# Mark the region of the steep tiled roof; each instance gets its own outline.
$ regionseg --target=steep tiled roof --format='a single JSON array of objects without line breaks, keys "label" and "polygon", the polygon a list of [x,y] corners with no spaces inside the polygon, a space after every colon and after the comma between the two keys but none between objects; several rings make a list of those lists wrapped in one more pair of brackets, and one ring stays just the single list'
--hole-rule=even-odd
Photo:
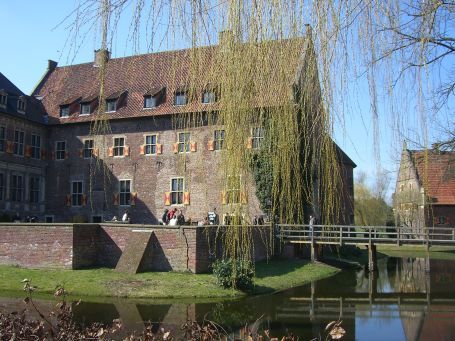
[{"label": "steep tiled roof", "polygon": [[455,152],[446,152],[430,150],[427,153],[420,151],[410,151],[417,173],[417,175],[421,184],[425,189],[426,194],[432,198],[434,204],[439,205],[446,204],[455,205]]},{"label": "steep tiled roof", "polygon": [[[135,117],[164,115],[180,113],[216,110],[219,104],[201,104],[202,89],[207,88],[207,77],[204,73],[210,73],[214,67],[215,60],[219,55],[219,46],[200,47],[195,50],[182,50],[154,53],[121,58],[110,59],[107,63],[105,74],[104,98],[115,98],[117,94],[127,91],[126,103],[118,107],[116,112],[109,113],[109,119],[119,119]],[[69,118],[59,118],[60,107],[75,98],[81,98],[80,102],[95,98],[100,90],[100,69],[92,63],[86,63],[77,65],[58,67],[50,71],[34,91],[34,95],[42,97],[42,101],[50,118],[49,123],[66,123],[85,122],[93,119],[93,115],[80,116],[79,109],[72,110]],[[289,72],[286,78],[290,87],[295,78],[295,74],[301,59],[304,39],[295,39],[267,42],[270,51],[277,58],[267,58],[272,64],[281,56],[292,60],[289,64]],[[187,89],[189,83],[196,87],[195,95],[186,106],[174,106],[174,93],[180,89]],[[165,88],[164,101],[154,109],[143,109],[144,95],[155,93]],[[261,77],[270,84],[269,92],[278,92],[272,87],[279,82],[273,82],[273,77],[282,77],[279,69],[275,75],[267,74]],[[268,101],[275,101],[278,96],[271,94],[261,94],[261,106]],[[198,61],[197,74],[191,74],[194,69],[190,67],[194,60]],[[195,53],[199,56],[195,60],[190,57]],[[202,84],[195,85],[196,81]],[[272,66],[267,70],[273,70]]]}]

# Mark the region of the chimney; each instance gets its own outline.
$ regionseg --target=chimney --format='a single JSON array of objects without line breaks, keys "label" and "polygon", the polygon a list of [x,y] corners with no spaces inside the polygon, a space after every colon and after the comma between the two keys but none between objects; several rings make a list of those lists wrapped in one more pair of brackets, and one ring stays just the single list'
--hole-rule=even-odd
[{"label": "chimney", "polygon": [[56,69],[54,68],[56,68],[58,63],[57,62],[52,60],[48,60],[48,71],[52,71]]},{"label": "chimney", "polygon": [[94,65],[92,66],[97,67],[98,67],[102,65],[103,61],[105,62],[103,63],[107,63],[110,57],[110,51],[105,49],[100,49],[93,51],[95,52]]}]

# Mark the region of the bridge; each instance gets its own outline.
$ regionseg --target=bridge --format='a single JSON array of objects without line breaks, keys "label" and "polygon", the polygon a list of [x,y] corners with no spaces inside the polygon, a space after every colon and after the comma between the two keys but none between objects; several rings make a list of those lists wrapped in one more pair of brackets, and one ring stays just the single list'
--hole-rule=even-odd
[{"label": "bridge", "polygon": [[455,228],[449,227],[425,227],[417,228],[386,226],[316,225],[307,225],[277,224],[277,236],[286,243],[297,244],[306,244],[310,245],[311,251],[311,258],[313,262],[318,259],[320,247],[324,245],[344,245],[367,246],[369,256],[368,267],[370,271],[376,271],[376,249],[377,245],[401,246],[404,245],[424,246],[428,251],[431,246],[455,246]]}]

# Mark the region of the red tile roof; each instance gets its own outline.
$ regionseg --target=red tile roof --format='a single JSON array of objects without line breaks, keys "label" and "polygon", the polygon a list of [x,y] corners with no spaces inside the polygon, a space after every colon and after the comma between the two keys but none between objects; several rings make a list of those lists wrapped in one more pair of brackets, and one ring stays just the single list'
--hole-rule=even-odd
[{"label": "red tile roof", "polygon": [[410,151],[417,173],[420,182],[423,186],[427,195],[431,197],[435,205],[455,205],[455,152],[440,152],[432,150],[426,151]]},{"label": "red tile roof", "polygon": [[[128,91],[126,104],[118,108],[116,112],[109,113],[109,119],[119,119],[135,117],[165,115],[178,113],[207,111],[218,109],[219,104],[201,104],[201,98],[202,92],[211,80],[207,75],[213,71],[220,51],[219,46],[211,46],[190,50],[182,50],[140,55],[122,58],[110,59],[107,63],[105,77],[105,85],[104,98],[110,98],[124,91]],[[59,118],[60,106],[75,98],[80,98],[82,102],[99,94],[100,84],[100,69],[91,62],[77,65],[58,67],[47,75],[39,86],[34,90],[34,96],[42,96],[42,101],[50,118],[49,122],[54,124],[63,123],[86,122],[93,120],[93,115],[80,116],[79,109],[67,118]],[[267,51],[277,58],[266,58],[269,64],[276,64],[279,59],[287,61],[289,70],[285,77],[287,84],[291,85],[295,79],[295,75],[301,61],[304,39],[295,39],[269,42],[262,45],[272,46]],[[260,93],[258,97],[258,106],[277,105],[276,84],[283,84],[283,82],[274,81],[274,77],[283,77],[282,69],[274,71],[274,65],[255,71],[264,73],[255,86],[262,89],[263,83],[267,83],[269,94]],[[186,106],[174,106],[174,93],[183,87],[188,87],[188,83],[197,86],[196,95]],[[158,107],[151,109],[143,109],[144,95],[150,94],[164,88],[166,89],[165,99]],[[196,60],[198,72],[191,72],[191,63]],[[197,53],[200,58],[191,59],[193,53]],[[196,85],[194,79],[200,84]]]}]

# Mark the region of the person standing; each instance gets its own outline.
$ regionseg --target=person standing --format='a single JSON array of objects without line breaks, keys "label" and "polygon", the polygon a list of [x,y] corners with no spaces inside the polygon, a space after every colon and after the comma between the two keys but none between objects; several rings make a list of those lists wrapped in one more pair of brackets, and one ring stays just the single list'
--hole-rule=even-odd
[{"label": "person standing", "polygon": [[126,209],[122,217],[122,222],[129,222],[130,219],[129,214],[127,210]]},{"label": "person standing", "polygon": [[310,215],[309,220],[309,226],[310,236],[313,237],[314,233],[314,231],[315,217],[312,215]]},{"label": "person standing", "polygon": [[168,212],[170,211],[166,208],[163,213],[161,220],[162,220],[163,225],[168,225],[169,221]]},{"label": "person standing", "polygon": [[208,216],[208,221],[210,225],[218,225],[219,223],[219,218],[217,213],[216,212],[216,208],[213,208],[213,211],[209,212],[208,213],[207,218]]}]

